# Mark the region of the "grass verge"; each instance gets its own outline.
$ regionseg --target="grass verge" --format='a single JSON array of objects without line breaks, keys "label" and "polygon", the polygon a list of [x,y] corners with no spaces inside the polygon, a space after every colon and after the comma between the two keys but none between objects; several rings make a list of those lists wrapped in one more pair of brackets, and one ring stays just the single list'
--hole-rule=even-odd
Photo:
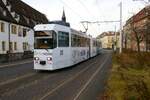
[{"label": "grass verge", "polygon": [[107,82],[107,85],[105,93],[100,97],[100,100],[150,100],[150,53],[139,53],[141,54],[134,52],[125,52],[127,53],[117,54],[113,54],[113,65],[110,76]]}]

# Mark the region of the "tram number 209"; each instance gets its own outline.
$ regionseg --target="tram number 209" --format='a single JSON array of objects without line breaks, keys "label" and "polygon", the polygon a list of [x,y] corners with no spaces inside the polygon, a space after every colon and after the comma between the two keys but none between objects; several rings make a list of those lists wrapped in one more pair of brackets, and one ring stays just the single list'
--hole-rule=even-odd
[{"label": "tram number 209", "polygon": [[60,55],[63,55],[63,50],[60,50]]},{"label": "tram number 209", "polygon": [[81,56],[84,56],[85,54],[85,50],[82,50],[80,53]]}]

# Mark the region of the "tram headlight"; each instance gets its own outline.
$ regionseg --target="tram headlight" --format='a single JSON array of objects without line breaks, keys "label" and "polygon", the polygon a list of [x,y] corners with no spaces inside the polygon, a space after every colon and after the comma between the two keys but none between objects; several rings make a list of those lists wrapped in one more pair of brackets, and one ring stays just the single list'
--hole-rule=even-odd
[{"label": "tram headlight", "polygon": [[39,60],[39,57],[34,57],[34,60],[37,60],[35,61]]},{"label": "tram headlight", "polygon": [[47,57],[47,60],[50,61],[53,59],[51,57]]}]

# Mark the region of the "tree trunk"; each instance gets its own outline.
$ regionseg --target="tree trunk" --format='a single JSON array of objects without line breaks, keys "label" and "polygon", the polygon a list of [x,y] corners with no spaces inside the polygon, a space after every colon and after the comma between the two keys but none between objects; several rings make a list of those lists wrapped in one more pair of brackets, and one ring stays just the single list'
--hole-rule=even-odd
[{"label": "tree trunk", "polygon": [[137,32],[134,30],[134,32],[136,40],[138,52],[140,52],[140,37],[139,37]]},{"label": "tree trunk", "polygon": [[137,39],[137,47],[139,53],[140,51],[140,43]]},{"label": "tree trunk", "polygon": [[127,49],[127,36],[125,36],[125,49]]}]

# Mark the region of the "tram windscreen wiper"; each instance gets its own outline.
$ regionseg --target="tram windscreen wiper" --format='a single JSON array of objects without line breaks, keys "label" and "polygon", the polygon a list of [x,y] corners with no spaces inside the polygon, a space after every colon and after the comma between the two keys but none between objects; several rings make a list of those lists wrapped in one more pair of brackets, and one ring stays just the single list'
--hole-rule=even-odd
[{"label": "tram windscreen wiper", "polygon": [[45,49],[48,53],[48,49],[45,48]]}]

